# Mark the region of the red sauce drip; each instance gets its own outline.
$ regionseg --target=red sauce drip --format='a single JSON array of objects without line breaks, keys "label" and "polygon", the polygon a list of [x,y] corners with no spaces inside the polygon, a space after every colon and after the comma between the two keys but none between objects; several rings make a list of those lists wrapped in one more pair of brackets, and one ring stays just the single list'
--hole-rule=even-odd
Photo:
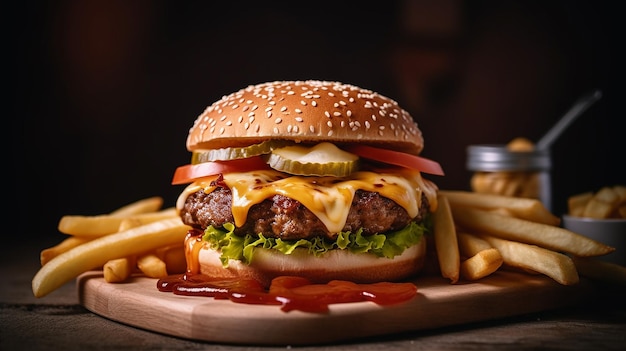
[{"label": "red sauce drip", "polygon": [[267,291],[257,280],[236,278],[230,279],[216,279],[200,274],[193,274],[189,273],[171,276],[158,280],[157,287],[161,292],[172,292],[179,295],[212,297],[218,299],[228,299],[234,302],[239,303],[270,305],[282,305],[281,310],[286,312],[294,310],[317,313],[327,313],[329,304],[370,301],[380,305],[389,305],[396,304],[410,300],[417,294],[417,287],[411,283],[397,283],[385,282],[366,284],[359,284],[347,281],[336,280],[323,284],[314,284],[305,278],[288,276],[281,276],[273,279]]}]

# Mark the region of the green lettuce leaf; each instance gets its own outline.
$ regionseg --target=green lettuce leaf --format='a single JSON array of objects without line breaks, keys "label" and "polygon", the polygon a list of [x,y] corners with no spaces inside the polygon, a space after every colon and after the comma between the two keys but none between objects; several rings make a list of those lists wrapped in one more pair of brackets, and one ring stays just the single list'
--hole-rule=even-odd
[{"label": "green lettuce leaf", "polygon": [[420,242],[424,234],[429,233],[430,221],[425,221],[420,224],[413,222],[401,230],[384,234],[376,234],[368,236],[362,235],[362,229],[352,232],[340,232],[334,241],[326,238],[316,237],[311,239],[289,240],[283,240],[279,238],[267,238],[260,234],[253,236],[248,234],[243,237],[234,234],[235,226],[231,223],[225,223],[223,229],[210,226],[205,230],[203,240],[208,242],[210,247],[221,252],[221,261],[223,266],[227,268],[229,259],[236,259],[248,264],[252,261],[254,250],[257,247],[276,250],[284,254],[291,254],[297,248],[307,249],[310,254],[320,257],[327,251],[336,249],[347,250],[354,253],[370,253],[382,257],[392,258],[403,253],[408,248]]}]

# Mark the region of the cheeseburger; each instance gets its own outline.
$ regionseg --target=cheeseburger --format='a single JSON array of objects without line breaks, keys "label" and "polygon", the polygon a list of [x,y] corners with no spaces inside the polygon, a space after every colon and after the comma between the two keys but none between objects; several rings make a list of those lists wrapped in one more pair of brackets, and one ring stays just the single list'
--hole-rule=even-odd
[{"label": "cheeseburger", "polygon": [[186,145],[192,155],[190,164],[178,167],[173,178],[172,184],[188,184],[175,204],[183,222],[194,228],[187,236],[185,248],[189,273],[199,273],[217,278],[253,278],[267,286],[276,276],[300,276],[315,282],[346,280],[361,283],[400,280],[414,275],[423,267],[426,250],[425,235],[429,230],[429,216],[437,207],[437,185],[422,177],[423,173],[444,175],[438,163],[418,156],[423,148],[423,136],[412,116],[393,100],[369,90],[337,82],[315,81],[277,81],[250,86],[224,97],[211,105],[196,119],[188,134]]}]

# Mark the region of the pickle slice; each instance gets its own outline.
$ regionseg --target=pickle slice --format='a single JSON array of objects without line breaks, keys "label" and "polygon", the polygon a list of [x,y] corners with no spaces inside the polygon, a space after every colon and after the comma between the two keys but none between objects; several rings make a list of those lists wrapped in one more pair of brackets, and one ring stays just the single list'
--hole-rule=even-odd
[{"label": "pickle slice", "polygon": [[197,150],[193,152],[191,164],[196,164],[214,161],[222,161],[247,158],[270,153],[273,150],[291,144],[291,142],[286,140],[267,140],[260,143],[242,147],[234,147],[206,150]]},{"label": "pickle slice", "polygon": [[332,176],[341,177],[346,176],[357,170],[358,156],[340,149],[333,144],[327,142],[323,142],[311,147],[297,145],[280,148],[274,150],[269,154],[268,163],[271,167],[279,171],[297,175],[318,176]]}]

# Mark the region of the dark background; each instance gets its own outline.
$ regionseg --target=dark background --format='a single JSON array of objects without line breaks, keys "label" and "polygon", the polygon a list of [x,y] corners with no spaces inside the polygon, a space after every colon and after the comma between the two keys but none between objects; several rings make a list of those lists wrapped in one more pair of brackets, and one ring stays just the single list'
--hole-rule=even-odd
[{"label": "dark background", "polygon": [[223,1],[54,1],[24,2],[4,11],[8,47],[3,50],[9,79],[6,120],[12,121],[9,173],[10,215],[6,220],[18,234],[9,237],[36,236],[55,243],[64,237],[55,230],[58,219],[65,214],[100,214],[144,197],[160,195],[170,207],[183,187],[169,185],[174,169],[191,159],[184,145],[187,133],[197,115],[208,105],[225,95],[251,84],[274,80],[323,79],[355,84],[394,98],[415,117],[425,137],[424,156],[440,161],[447,175],[432,178],[442,189],[469,189],[469,174],[465,169],[465,147],[477,143],[505,143],[520,135],[535,141],[550,128],[580,95],[599,87],[605,96],[569,128],[553,147],[554,213],[563,213],[567,196],[626,181],[624,90],[623,14],[617,1],[578,1],[414,0],[366,2],[356,1],[274,2]]}]

